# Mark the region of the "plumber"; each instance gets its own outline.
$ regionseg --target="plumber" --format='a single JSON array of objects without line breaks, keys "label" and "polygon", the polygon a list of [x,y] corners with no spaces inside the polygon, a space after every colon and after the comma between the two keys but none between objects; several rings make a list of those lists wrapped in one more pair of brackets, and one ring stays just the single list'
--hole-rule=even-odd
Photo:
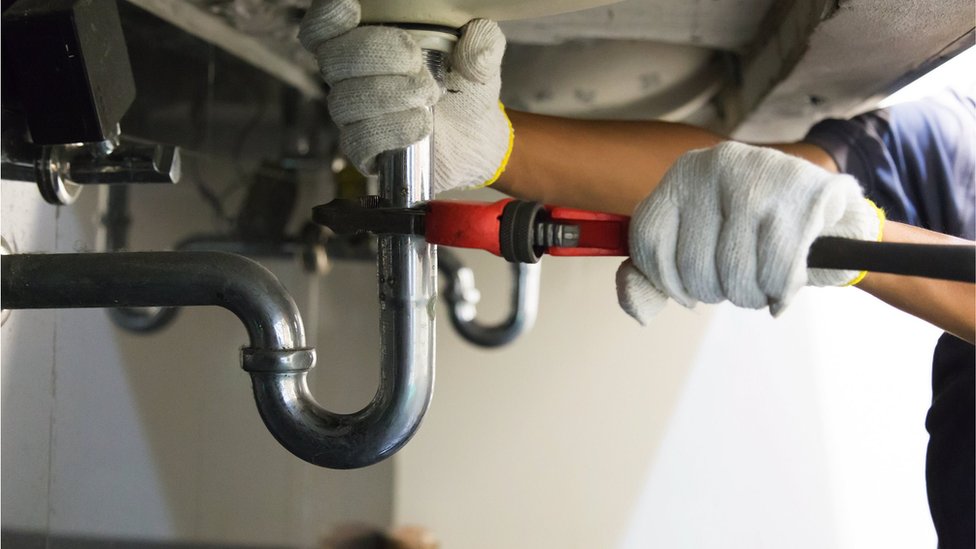
[{"label": "plumber", "polygon": [[299,39],[316,57],[329,90],[329,109],[340,130],[341,149],[363,173],[374,173],[376,155],[417,142],[436,126],[434,191],[490,186],[513,196],[551,204],[631,215],[631,257],[621,265],[616,278],[620,307],[642,324],[653,325],[653,318],[669,298],[686,307],[723,301],[779,315],[802,286],[854,286],[945,330],[934,353],[932,405],[925,423],[930,434],[926,471],[930,507],[941,547],[974,547],[974,537],[974,458],[976,287],[972,284],[863,272],[807,269],[804,263],[811,243],[820,235],[892,242],[944,244],[976,239],[976,199],[974,195],[974,156],[976,152],[976,102],[971,94],[949,93],[928,102],[905,104],[843,120],[826,120],[814,126],[802,142],[755,146],[734,142],[712,132],[679,123],[572,120],[507,110],[498,100],[505,39],[495,22],[478,18],[467,23],[450,58],[443,89],[423,66],[420,48],[407,32],[393,27],[360,26],[360,6],[356,0],[315,0],[303,21]]}]

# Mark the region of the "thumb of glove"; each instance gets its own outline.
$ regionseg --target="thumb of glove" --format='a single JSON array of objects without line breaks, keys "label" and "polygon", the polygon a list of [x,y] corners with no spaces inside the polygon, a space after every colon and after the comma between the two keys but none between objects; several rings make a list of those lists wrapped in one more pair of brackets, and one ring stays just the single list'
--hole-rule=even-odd
[{"label": "thumb of glove", "polygon": [[621,264],[616,273],[616,283],[618,302],[622,309],[642,325],[646,325],[665,305],[667,301],[667,296],[651,284],[644,274],[634,265],[632,260],[628,259]]},{"label": "thumb of glove", "polygon": [[345,33],[359,25],[361,14],[361,8],[358,0],[314,0],[308,9],[300,25],[298,36],[299,40],[305,49],[316,54],[320,45],[329,40]]},{"label": "thumb of glove", "polygon": [[497,23],[493,21],[484,19],[476,19],[471,21],[464,27],[462,35],[452,55],[452,69],[458,72],[465,78],[473,82],[484,84],[498,77],[506,45],[506,40]]}]

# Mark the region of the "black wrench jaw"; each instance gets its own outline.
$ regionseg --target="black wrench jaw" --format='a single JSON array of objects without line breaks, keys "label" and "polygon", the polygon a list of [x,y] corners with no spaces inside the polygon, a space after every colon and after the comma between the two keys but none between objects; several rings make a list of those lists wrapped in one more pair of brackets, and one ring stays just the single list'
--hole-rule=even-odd
[{"label": "black wrench jaw", "polygon": [[312,218],[315,222],[328,228],[337,234],[346,235],[366,233],[385,234],[424,235],[426,209],[421,207],[413,208],[389,208],[378,196],[367,196],[356,199],[335,199],[326,204],[313,207]]}]

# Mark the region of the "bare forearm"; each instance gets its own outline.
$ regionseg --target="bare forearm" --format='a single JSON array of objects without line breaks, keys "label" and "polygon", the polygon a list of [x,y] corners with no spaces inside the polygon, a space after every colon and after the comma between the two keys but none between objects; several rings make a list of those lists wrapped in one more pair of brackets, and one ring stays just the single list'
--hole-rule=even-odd
[{"label": "bare forearm", "polygon": [[[971,343],[976,342],[976,284],[945,281],[880,273],[869,273],[858,287],[893,306],[931,323]],[[949,244],[972,245],[973,242],[899,223],[889,222],[885,224],[883,241],[888,242],[931,244]]]},{"label": "bare forearm", "polygon": [[[576,120],[509,111],[515,132],[514,148],[508,166],[494,188],[520,198],[567,206],[629,215],[640,201],[654,190],[667,170],[681,155],[690,150],[714,146],[728,138],[709,131],[685,124],[653,121],[606,121]],[[770,146],[829,168],[830,157],[818,147],[801,143]]]},{"label": "bare forearm", "polygon": [[724,138],[705,130],[685,125],[660,122],[634,122],[575,120],[515,112],[508,112],[515,131],[514,149],[507,168],[494,187],[518,197],[566,206],[611,212],[629,215],[638,202],[650,193],[673,162],[686,151],[718,144]]}]

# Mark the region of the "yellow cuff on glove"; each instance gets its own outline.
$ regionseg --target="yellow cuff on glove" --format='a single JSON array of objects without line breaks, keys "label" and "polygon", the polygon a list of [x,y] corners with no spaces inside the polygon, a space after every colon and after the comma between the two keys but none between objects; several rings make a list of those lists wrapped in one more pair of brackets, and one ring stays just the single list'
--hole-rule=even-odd
[{"label": "yellow cuff on glove", "polygon": [[[877,216],[879,225],[878,233],[876,241],[879,242],[883,241],[884,225],[886,220],[886,216],[883,210],[879,207],[872,200],[865,198],[868,203],[874,210]],[[868,271],[865,270],[860,272],[857,276],[844,286],[854,286],[861,282],[867,275]]]},{"label": "yellow cuff on glove", "polygon": [[507,148],[499,166],[490,178],[485,182],[473,188],[483,188],[491,185],[497,181],[503,173],[506,168],[513,150],[514,142],[514,128],[506,112],[503,104],[499,100],[499,107],[507,123],[509,134]]}]

